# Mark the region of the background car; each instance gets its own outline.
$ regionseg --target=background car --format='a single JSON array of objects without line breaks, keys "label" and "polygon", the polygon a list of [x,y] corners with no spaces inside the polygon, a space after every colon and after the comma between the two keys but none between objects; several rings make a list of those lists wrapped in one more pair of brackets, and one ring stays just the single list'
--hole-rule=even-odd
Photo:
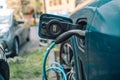
[{"label": "background car", "polygon": [[5,41],[7,45],[7,49],[5,49],[6,53],[4,53],[8,56],[13,56],[11,57],[18,55],[19,53],[20,46],[27,41],[31,40],[30,39],[29,36],[30,28],[23,25],[22,25],[24,22],[23,18],[19,19],[16,19],[15,15],[14,14],[14,10],[12,9],[6,9],[8,10],[4,9],[1,9],[0,12],[1,12],[0,15],[0,40],[1,40]]}]

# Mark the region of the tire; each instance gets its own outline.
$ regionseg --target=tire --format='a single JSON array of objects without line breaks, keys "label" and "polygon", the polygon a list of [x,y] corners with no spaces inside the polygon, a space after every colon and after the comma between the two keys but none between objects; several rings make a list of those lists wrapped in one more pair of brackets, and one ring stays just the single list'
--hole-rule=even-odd
[{"label": "tire", "polygon": [[19,54],[19,44],[17,38],[15,38],[13,44],[13,46],[12,57],[20,55]]},{"label": "tire", "polygon": [[30,40],[30,33],[29,33],[26,39],[27,42],[31,41]]},{"label": "tire", "polygon": [[74,66],[75,68],[74,64],[73,51],[69,41],[65,41],[67,42],[62,43],[60,49],[60,65],[61,63],[64,68],[66,75],[67,75],[67,79],[70,80],[76,80],[75,77],[75,71]]},{"label": "tire", "polygon": [[10,72],[9,74],[10,70],[9,72],[9,67],[7,62],[3,60],[0,60],[0,80],[9,80],[10,76]]},{"label": "tire", "polygon": [[26,40],[28,43],[30,40],[30,30],[29,28],[28,33]]},{"label": "tire", "polygon": [[30,37],[27,37],[26,41],[29,42],[30,41]]}]

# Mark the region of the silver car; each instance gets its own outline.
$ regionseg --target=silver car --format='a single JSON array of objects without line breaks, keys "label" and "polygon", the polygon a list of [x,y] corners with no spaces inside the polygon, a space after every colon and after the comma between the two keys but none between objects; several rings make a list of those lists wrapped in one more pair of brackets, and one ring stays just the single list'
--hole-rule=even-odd
[{"label": "silver car", "polygon": [[23,28],[22,23],[24,23],[23,19],[19,20],[16,20],[14,16],[14,10],[10,10],[12,9],[8,10],[0,10],[0,40],[1,40],[5,41],[7,45],[7,49],[5,49],[6,55],[7,56],[11,56],[13,57],[19,54],[19,49],[21,45],[27,41],[29,41],[29,36],[30,28],[26,27],[24,27]]}]

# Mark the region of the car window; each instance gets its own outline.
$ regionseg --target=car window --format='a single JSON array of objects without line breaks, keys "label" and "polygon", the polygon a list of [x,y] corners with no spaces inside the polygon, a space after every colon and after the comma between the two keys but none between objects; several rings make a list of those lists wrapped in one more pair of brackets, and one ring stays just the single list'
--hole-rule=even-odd
[{"label": "car window", "polygon": [[0,16],[0,24],[10,24],[10,23],[11,19],[10,21],[11,17],[10,15],[6,15],[4,16]]},{"label": "car window", "polygon": [[81,8],[83,8],[91,4],[97,0],[82,0],[79,5],[80,5]]},{"label": "car window", "polygon": [[87,6],[92,4],[93,3],[97,1],[98,0],[81,0],[75,11],[82,9]]}]

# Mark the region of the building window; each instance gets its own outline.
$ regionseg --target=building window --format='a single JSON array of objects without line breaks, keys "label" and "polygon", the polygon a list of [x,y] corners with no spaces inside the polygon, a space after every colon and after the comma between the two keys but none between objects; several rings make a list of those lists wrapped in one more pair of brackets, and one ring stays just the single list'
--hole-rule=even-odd
[{"label": "building window", "polygon": [[52,5],[52,1],[51,0],[49,4],[50,4],[51,7]]},{"label": "building window", "polygon": [[69,0],[67,0],[67,5],[69,2]]},{"label": "building window", "polygon": [[56,0],[53,0],[54,5],[57,5]]},{"label": "building window", "polygon": [[62,3],[61,0],[59,0],[59,5],[63,4]]}]

